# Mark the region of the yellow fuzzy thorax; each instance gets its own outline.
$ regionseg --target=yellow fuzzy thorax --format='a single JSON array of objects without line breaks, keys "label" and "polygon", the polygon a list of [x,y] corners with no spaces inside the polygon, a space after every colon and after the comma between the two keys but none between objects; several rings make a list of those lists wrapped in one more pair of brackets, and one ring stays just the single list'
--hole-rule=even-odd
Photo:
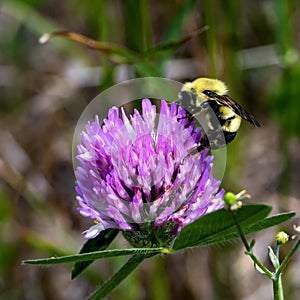
[{"label": "yellow fuzzy thorax", "polygon": [[190,92],[193,90],[195,91],[199,99],[197,99],[201,102],[207,101],[210,98],[202,93],[204,92],[202,91],[209,90],[218,94],[219,95],[223,95],[227,94],[228,90],[228,89],[225,84],[221,81],[217,79],[205,78],[198,78],[192,82],[188,82],[183,85],[182,90],[183,91]]}]

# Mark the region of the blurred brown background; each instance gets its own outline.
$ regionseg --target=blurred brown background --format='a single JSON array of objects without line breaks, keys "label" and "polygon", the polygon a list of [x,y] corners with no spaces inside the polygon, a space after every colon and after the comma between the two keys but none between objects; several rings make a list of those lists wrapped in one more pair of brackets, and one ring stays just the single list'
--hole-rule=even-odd
[{"label": "blurred brown background", "polygon": [[[264,127],[256,130],[244,122],[235,141],[228,146],[227,168],[222,187],[237,192],[245,188],[251,193],[253,202],[265,202],[273,206],[273,213],[294,210],[299,216],[300,164],[299,124],[300,116],[300,66],[299,61],[300,1],[262,0],[151,1],[55,0],[1,0],[0,8],[0,299],[83,299],[125,261],[121,258],[110,259],[95,263],[75,281],[70,280],[71,265],[45,267],[20,265],[22,259],[77,253],[84,242],[81,232],[92,223],[80,217],[76,210],[72,161],[72,139],[77,120],[87,104],[102,90],[126,79],[149,76],[161,76],[183,82],[201,76],[216,77],[226,82],[230,89],[230,95],[255,115]],[[188,251],[167,257],[160,257],[148,260],[107,299],[148,299],[158,300],[181,299],[272,300],[272,286],[268,279],[256,272],[250,259],[244,255],[240,241],[224,245]],[[38,39],[45,32],[68,30],[78,32],[95,39],[123,45],[138,54],[158,44],[177,39],[207,24],[210,30],[195,37],[176,49],[156,54],[147,61],[134,64],[125,61],[116,62],[113,58],[71,41],[56,37],[45,45],[38,44]],[[284,274],[286,299],[298,299],[300,288],[300,257],[298,253]],[[275,228],[257,234],[255,250],[260,258],[267,262],[267,245],[274,245]],[[121,238],[114,242],[114,248],[127,246]],[[292,222],[284,228],[292,235]],[[282,250],[287,252],[290,245],[286,245]],[[146,62],[151,68],[144,68]]]}]

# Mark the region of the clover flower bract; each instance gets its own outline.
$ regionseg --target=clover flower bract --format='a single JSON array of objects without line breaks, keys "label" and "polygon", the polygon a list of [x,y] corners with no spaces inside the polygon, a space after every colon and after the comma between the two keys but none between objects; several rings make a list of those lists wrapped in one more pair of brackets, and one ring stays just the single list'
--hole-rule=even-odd
[{"label": "clover flower bract", "polygon": [[78,153],[77,158],[80,164],[75,171],[77,179],[76,183],[77,199],[80,205],[79,212],[84,216],[95,220],[96,224],[84,233],[86,238],[93,238],[104,229],[113,228],[120,229],[133,246],[164,246],[169,244],[183,228],[203,215],[223,207],[222,197],[225,191],[219,189],[219,182],[211,174],[213,156],[206,155],[208,150],[196,151],[201,139],[201,127],[195,127],[195,122],[188,118],[184,109],[173,103],[169,107],[166,102],[162,100],[159,116],[156,112],[156,107],[146,98],[142,102],[142,115],[137,110],[128,118],[123,109],[114,107],[109,110],[108,116],[101,127],[97,115],[94,122],[86,124],[86,131],[81,132],[81,142],[78,146]]}]

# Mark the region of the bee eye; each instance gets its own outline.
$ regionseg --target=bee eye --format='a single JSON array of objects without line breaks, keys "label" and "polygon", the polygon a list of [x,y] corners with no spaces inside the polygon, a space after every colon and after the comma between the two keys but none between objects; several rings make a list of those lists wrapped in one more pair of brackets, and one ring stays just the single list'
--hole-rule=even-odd
[{"label": "bee eye", "polygon": [[211,98],[214,98],[214,95],[215,93],[209,90],[204,90],[203,93],[204,94]]}]

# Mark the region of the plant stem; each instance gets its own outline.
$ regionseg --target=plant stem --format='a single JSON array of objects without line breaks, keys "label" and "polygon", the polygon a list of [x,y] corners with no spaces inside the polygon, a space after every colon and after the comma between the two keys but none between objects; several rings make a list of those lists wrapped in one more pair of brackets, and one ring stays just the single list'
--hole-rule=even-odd
[{"label": "plant stem", "polygon": [[280,266],[277,270],[275,276],[279,277],[280,275],[283,271],[291,259],[295,252],[296,252],[300,245],[300,236],[298,236],[298,237],[292,248],[286,257],[285,257]]},{"label": "plant stem", "polygon": [[279,252],[281,244],[279,244],[277,243],[275,247],[274,252],[275,254],[278,259],[279,262],[280,257]]},{"label": "plant stem", "polygon": [[217,69],[218,61],[218,53],[217,48],[218,50],[217,43],[218,38],[217,29],[217,22],[218,18],[217,15],[217,11],[216,9],[218,6],[215,1],[209,0],[205,0],[204,3],[205,20],[205,24],[208,25],[210,30],[207,34],[207,39],[206,44],[207,42],[208,64],[208,72],[209,76],[214,77],[218,77],[218,72],[221,71]]},{"label": "plant stem", "polygon": [[273,273],[268,270],[259,260],[255,255],[247,240],[243,231],[236,217],[235,213],[231,211],[234,221],[238,229],[240,236],[245,247],[247,251],[245,253],[251,257],[251,258],[258,267],[263,271],[266,276],[273,280],[274,276]]},{"label": "plant stem", "polygon": [[[300,237],[298,237],[292,248],[279,267],[274,275],[273,282],[273,286],[274,300],[284,300],[283,288],[282,283],[282,273],[285,268],[296,251],[300,245]],[[278,254],[276,253],[276,255],[280,255]]]},{"label": "plant stem", "polygon": [[151,253],[152,254],[142,254],[144,255],[138,254],[134,255],[121,267],[119,271],[114,274],[110,280],[109,280],[92,294],[88,299],[89,300],[103,299],[106,296],[118,285],[140,264],[144,259],[148,258],[157,254],[156,252],[155,254]]},{"label": "plant stem", "polygon": [[283,289],[282,283],[282,279],[281,274],[276,278],[275,278],[272,280],[273,284],[273,290],[274,300],[284,300]]}]

